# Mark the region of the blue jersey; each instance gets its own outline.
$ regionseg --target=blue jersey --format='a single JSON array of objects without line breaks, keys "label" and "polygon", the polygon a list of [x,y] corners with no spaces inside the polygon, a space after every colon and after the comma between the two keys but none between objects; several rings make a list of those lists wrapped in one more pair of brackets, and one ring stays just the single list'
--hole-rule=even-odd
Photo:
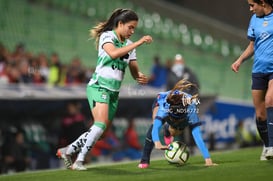
[{"label": "blue jersey", "polygon": [[[167,97],[170,92],[171,91],[166,91],[168,92],[163,92],[159,93],[156,100],[154,104],[154,106],[158,106],[158,109],[157,114],[155,118],[152,133],[152,140],[155,142],[160,140],[159,137],[160,130],[165,122],[167,122],[173,127],[176,129],[183,130],[186,126],[190,126],[192,133],[194,139],[196,144],[201,152],[204,158],[209,158],[210,156],[207,148],[202,138],[201,131],[199,127],[200,123],[199,118],[197,114],[198,111],[197,106],[198,102],[196,101],[192,101],[190,105],[185,109],[187,110],[182,110],[185,114],[185,116],[183,116],[184,120],[178,125],[173,124],[169,121],[168,116],[169,118],[169,109],[170,105],[167,101]],[[186,96],[185,98],[189,100],[192,96],[190,94],[184,93]]]},{"label": "blue jersey", "polygon": [[[199,118],[197,114],[198,110],[196,104],[197,106],[197,102],[196,101],[192,101],[192,102],[185,110],[181,110],[181,112],[186,114],[185,117],[186,118],[184,122],[179,125],[175,125],[178,127],[174,127],[174,128],[182,130],[187,126],[193,127],[195,125],[199,123]],[[158,106],[158,111],[156,116],[160,119],[164,120],[171,124],[173,123],[169,122],[168,121],[169,109],[170,105],[169,105],[166,100],[168,95],[171,92],[169,91],[166,92],[163,92],[159,93],[155,103],[155,106]],[[190,94],[184,93],[186,95],[185,98],[186,100],[187,98],[189,101],[192,96]],[[172,124],[171,126],[173,126]]]},{"label": "blue jersey", "polygon": [[272,73],[273,71],[273,13],[269,13],[271,14],[261,17],[257,17],[256,14],[253,15],[250,21],[247,34],[249,39],[254,42],[254,61],[252,71],[252,73]]}]

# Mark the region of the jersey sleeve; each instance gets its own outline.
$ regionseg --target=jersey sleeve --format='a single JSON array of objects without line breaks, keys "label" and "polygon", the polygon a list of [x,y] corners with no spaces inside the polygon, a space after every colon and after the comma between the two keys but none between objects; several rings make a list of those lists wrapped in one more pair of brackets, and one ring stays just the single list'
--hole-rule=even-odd
[{"label": "jersey sleeve", "polygon": [[203,140],[201,133],[200,127],[198,126],[192,129],[192,134],[195,142],[202,155],[204,159],[209,158],[210,158],[210,155],[208,150],[206,146],[204,141]]},{"label": "jersey sleeve", "polygon": [[159,135],[160,131],[161,128],[163,123],[162,124],[162,120],[161,120],[157,117],[156,117],[153,124],[152,134],[152,138],[153,142],[160,141]]},{"label": "jersey sleeve", "polygon": [[105,32],[101,34],[99,44],[100,48],[103,48],[103,45],[106,43],[113,43],[113,37],[110,32]]},{"label": "jersey sleeve", "polygon": [[254,14],[251,19],[249,25],[247,32],[247,36],[249,40],[254,41],[255,39],[255,28],[254,30],[255,24],[255,19],[256,15]]},{"label": "jersey sleeve", "polygon": [[153,142],[158,141],[160,141],[159,134],[160,134],[160,130],[163,124],[163,118],[166,117],[167,113],[164,106],[165,100],[165,94],[158,94],[157,98],[154,104],[156,106],[158,106],[158,110],[156,116],[154,120],[152,132],[152,138]]},{"label": "jersey sleeve", "polygon": [[201,121],[199,121],[198,113],[198,109],[195,103],[194,103],[190,105],[189,106],[187,109],[188,117],[190,126],[191,125],[195,124]]}]

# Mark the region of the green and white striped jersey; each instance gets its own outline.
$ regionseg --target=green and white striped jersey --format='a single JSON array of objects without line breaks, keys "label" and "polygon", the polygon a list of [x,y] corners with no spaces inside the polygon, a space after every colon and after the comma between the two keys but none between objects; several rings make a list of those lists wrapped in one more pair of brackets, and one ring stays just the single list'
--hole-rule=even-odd
[{"label": "green and white striped jersey", "polygon": [[89,85],[91,85],[97,82],[100,86],[112,91],[118,92],[120,89],[121,84],[124,78],[125,70],[131,60],[136,60],[136,51],[135,49],[131,51],[126,55],[122,57],[116,58],[118,59],[113,59],[107,54],[103,48],[102,48],[105,43],[112,43],[117,47],[122,47],[130,44],[133,42],[128,39],[124,42],[123,43],[119,41],[117,36],[115,32],[113,31],[108,31],[102,33],[99,40],[98,55],[98,57],[96,69],[93,75],[88,84]]}]

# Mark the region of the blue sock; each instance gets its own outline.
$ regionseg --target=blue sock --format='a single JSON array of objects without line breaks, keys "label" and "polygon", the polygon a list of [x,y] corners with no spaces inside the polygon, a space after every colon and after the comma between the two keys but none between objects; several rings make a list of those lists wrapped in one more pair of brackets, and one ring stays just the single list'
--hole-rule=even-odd
[{"label": "blue sock", "polygon": [[154,144],[152,140],[152,131],[153,125],[151,125],[146,135],[145,142],[142,155],[140,163],[148,163],[149,165],[150,161],[150,156],[154,146]]},{"label": "blue sock", "polygon": [[256,118],[256,123],[257,129],[261,139],[262,139],[263,143],[264,143],[265,147],[268,147],[269,144],[268,137],[267,121],[265,120],[266,121],[262,121]]},{"label": "blue sock", "polygon": [[267,111],[267,119],[268,135],[269,143],[269,147],[273,147],[273,107],[270,107],[266,109]]}]

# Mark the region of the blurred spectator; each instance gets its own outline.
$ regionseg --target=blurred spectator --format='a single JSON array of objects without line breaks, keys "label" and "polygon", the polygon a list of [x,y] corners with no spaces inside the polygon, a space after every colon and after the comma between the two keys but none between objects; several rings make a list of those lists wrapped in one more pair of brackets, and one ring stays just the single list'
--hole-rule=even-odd
[{"label": "blurred spectator", "polygon": [[50,168],[50,156],[51,152],[47,134],[47,129],[40,123],[25,123],[23,126],[24,129],[26,134],[26,139],[27,141],[30,145],[32,161],[31,165],[31,169],[46,169]]},{"label": "blurred spectator", "polygon": [[185,60],[181,54],[176,54],[174,58],[174,61],[170,71],[167,77],[167,83],[166,90],[171,90],[174,86],[179,80],[184,79],[196,85],[198,89],[194,88],[191,88],[188,92],[193,95],[197,93],[199,93],[200,86],[199,81],[197,77],[193,71],[188,67],[186,66],[185,61]]},{"label": "blurred spectator", "polygon": [[8,52],[6,48],[5,48],[3,44],[0,43],[0,84],[5,84],[9,83],[9,79],[7,73],[7,68],[6,68],[7,66]]},{"label": "blurred spectator", "polygon": [[166,86],[167,70],[167,69],[163,64],[162,66],[160,58],[159,56],[155,56],[153,60],[154,63],[151,70],[151,76],[150,74],[148,85],[157,88],[162,88],[162,87]]},{"label": "blurred spectator", "polygon": [[32,77],[30,71],[29,73],[30,68],[29,63],[27,60],[24,59],[20,61],[19,66],[19,71],[20,77],[19,82],[26,83],[32,83]]},{"label": "blurred spectator", "polygon": [[26,58],[26,54],[27,54],[25,47],[26,46],[22,43],[18,43],[15,48],[13,52],[11,53],[11,57],[10,61],[12,61],[9,63],[13,63],[17,65],[22,59]]},{"label": "blurred spectator", "polygon": [[3,166],[2,170],[5,174],[6,173],[14,171],[17,172],[24,171],[29,167],[31,160],[29,156],[29,151],[30,151],[25,142],[23,130],[18,129],[16,128],[12,128],[10,132],[7,136],[4,143],[3,148],[2,155],[3,153]]},{"label": "blurred spectator", "polygon": [[16,83],[33,84],[43,84],[47,83],[51,85],[65,86],[68,85],[79,85],[88,82],[94,71],[94,68],[86,68],[82,66],[81,58],[77,57],[74,57],[69,65],[65,64],[61,64],[60,58],[58,54],[54,52],[49,59],[44,53],[40,53],[35,56],[30,53],[26,51],[24,43],[18,43],[13,51],[9,52],[4,45],[0,43],[0,84]]},{"label": "blurred spectator", "polygon": [[20,83],[20,75],[21,77],[20,72],[19,70],[15,64],[8,64],[6,68],[7,74],[9,79],[9,83]]},{"label": "blurred spectator", "polygon": [[50,85],[54,85],[55,86],[59,85],[60,81],[61,81],[62,67],[59,57],[60,56],[56,53],[52,53],[52,54],[50,59],[51,63],[49,67],[49,73],[48,82]]},{"label": "blurred spectator", "polygon": [[[4,45],[0,42],[0,63],[5,63],[7,61],[9,52],[8,51]],[[0,70],[1,72],[1,68]]]},{"label": "blurred spectator", "polygon": [[0,45],[0,77],[1,75],[4,71],[4,69],[7,63],[7,58],[8,54],[7,50],[3,44],[1,42]]},{"label": "blurred spectator", "polygon": [[120,161],[124,159],[136,160],[141,158],[141,151],[142,147],[139,141],[139,137],[135,127],[134,118],[133,120],[132,118],[128,120],[128,126],[124,133],[122,138],[123,140],[123,144],[119,152],[116,152],[113,156],[114,160],[116,161]]},{"label": "blurred spectator", "polygon": [[36,84],[41,84],[46,83],[46,79],[42,74],[42,72],[40,66],[40,62],[39,58],[41,57],[34,57],[30,60],[30,64],[28,70],[29,75],[30,73],[31,79],[31,83]]},{"label": "blurred spectator", "polygon": [[46,81],[44,77],[42,76],[40,71],[39,70],[35,70],[32,75],[32,83],[38,85],[36,84],[41,84],[46,83]]},{"label": "blurred spectator", "polygon": [[59,72],[61,72],[60,76],[60,80],[59,81],[58,86],[66,86],[66,80],[68,68],[68,65],[66,64],[61,64],[61,71]]},{"label": "blurred spectator", "polygon": [[39,71],[44,81],[46,82],[48,81],[49,71],[48,61],[46,55],[44,53],[40,53],[37,58],[37,59],[39,66]]},{"label": "blurred spectator", "polygon": [[[167,73],[169,73],[171,70],[173,63],[173,59],[169,58],[167,59],[166,60],[166,61],[165,65],[167,69]],[[167,79],[166,82],[167,84]],[[167,76],[168,76],[168,75],[167,74]]]},{"label": "blurred spectator", "polygon": [[132,160],[140,159],[141,158],[141,154],[142,146],[139,141],[139,136],[136,130],[135,125],[134,119],[130,119],[128,123],[128,125],[127,129],[124,134],[125,142],[125,156]]},{"label": "blurred spectator", "polygon": [[81,104],[77,102],[69,102],[67,105],[66,109],[66,113],[64,117],[62,118],[61,123],[61,129],[59,137],[59,143],[58,147],[62,147],[73,142],[76,138],[84,132],[88,130],[89,126],[86,122],[86,118],[85,117],[81,111]]},{"label": "blurred spectator", "polygon": [[81,61],[79,57],[75,57],[72,61],[68,68],[66,75],[66,85],[78,85],[84,83],[85,83],[85,74],[81,64]]}]

